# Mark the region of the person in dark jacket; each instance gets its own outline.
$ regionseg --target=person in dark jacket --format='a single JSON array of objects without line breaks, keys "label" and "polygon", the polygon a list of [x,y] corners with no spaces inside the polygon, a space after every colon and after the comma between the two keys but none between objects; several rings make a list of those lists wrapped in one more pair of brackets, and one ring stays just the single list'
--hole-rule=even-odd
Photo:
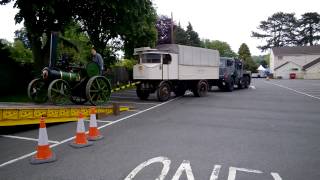
[{"label": "person in dark jacket", "polygon": [[102,74],[104,69],[104,64],[102,56],[98,53],[97,53],[95,48],[93,47],[91,50],[92,57],[92,61],[98,64],[100,69],[100,74]]}]

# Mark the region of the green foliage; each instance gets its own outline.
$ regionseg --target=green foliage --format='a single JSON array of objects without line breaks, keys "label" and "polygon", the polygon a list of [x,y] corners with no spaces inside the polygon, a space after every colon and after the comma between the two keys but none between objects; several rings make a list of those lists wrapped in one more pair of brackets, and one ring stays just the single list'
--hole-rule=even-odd
[{"label": "green foliage", "polygon": [[260,46],[257,47],[263,51],[264,51],[272,47],[276,47],[292,45],[296,43],[297,41],[295,34],[294,34],[297,22],[296,18],[294,13],[287,13],[279,12],[274,14],[265,21],[261,21],[259,27],[258,25],[258,30],[262,31],[260,32],[252,32],[252,37],[265,40],[265,44]]},{"label": "green foliage", "polygon": [[74,8],[77,19],[81,22],[82,28],[89,36],[92,43],[95,47],[103,56],[103,57],[114,56],[114,50],[106,49],[112,41],[119,38],[123,41],[126,58],[132,56],[134,47],[143,46],[155,46],[157,35],[155,26],[156,20],[156,12],[150,0],[137,0],[133,1],[129,0],[117,1],[109,1],[107,2],[102,0],[94,1],[80,0],[74,2]]},{"label": "green foliage", "polygon": [[13,59],[11,53],[13,49],[10,45],[5,43],[1,40],[0,41],[0,92],[0,96],[4,96],[16,93],[25,93],[28,82],[32,79],[32,74],[33,70],[30,65],[26,63],[22,64],[18,62]]},{"label": "green foliage", "polygon": [[235,57],[238,55],[234,52],[233,52],[230,46],[227,42],[220,41],[218,40],[214,40],[212,41],[208,39],[204,39],[203,41],[202,39],[201,46],[204,48],[213,49],[218,50],[221,57]]},{"label": "green foliage", "polygon": [[186,31],[182,28],[180,24],[179,23],[176,27],[175,25],[174,32],[174,43],[176,44],[185,45],[189,44],[188,40],[189,42],[188,37]]},{"label": "green foliage", "polygon": [[188,43],[187,45],[198,47],[202,46],[201,45],[201,42],[199,36],[197,32],[193,30],[193,28],[190,22],[189,22],[187,27],[186,34],[188,39]]},{"label": "green foliage", "polygon": [[17,62],[24,63],[31,63],[33,62],[32,53],[31,49],[26,48],[23,42],[19,40],[16,39],[13,44],[13,46],[11,49],[10,47],[11,53],[10,57]]},{"label": "green foliage", "polygon": [[256,72],[257,71],[257,67],[258,67],[256,63],[253,60],[251,56],[251,55],[250,51],[248,47],[244,42],[240,47],[238,51],[239,57],[240,59],[244,61],[244,69],[249,70],[252,72]]},{"label": "green foliage", "polygon": [[263,51],[265,51],[270,48],[275,47],[288,46],[311,45],[317,44],[320,40],[320,16],[317,12],[303,14],[301,18],[297,20],[294,13],[288,13],[278,12],[269,17],[266,21],[261,21],[258,27],[259,32],[252,32],[252,37],[259,39],[263,39],[266,43],[257,47]]},{"label": "green foliage", "polygon": [[301,20],[300,18],[298,22],[298,26],[299,32],[298,30],[299,38],[299,45],[309,45],[311,46],[319,42],[320,38],[320,16],[318,13],[314,12],[309,12],[311,13],[306,13],[302,15]]}]

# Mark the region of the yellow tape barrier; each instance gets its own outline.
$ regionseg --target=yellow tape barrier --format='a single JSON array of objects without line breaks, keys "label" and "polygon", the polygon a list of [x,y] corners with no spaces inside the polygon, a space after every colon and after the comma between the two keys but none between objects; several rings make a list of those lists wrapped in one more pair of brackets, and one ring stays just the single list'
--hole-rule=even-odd
[{"label": "yellow tape barrier", "polygon": [[[77,121],[78,119],[79,112],[82,112],[86,117],[90,117],[90,107],[45,107],[41,108],[35,107],[10,107],[6,108],[0,108],[0,126],[13,126],[17,125],[38,124],[40,119],[42,115],[46,116],[46,123],[64,122],[73,121]],[[106,107],[96,107],[97,113],[102,113],[108,115],[113,114],[113,106],[108,106]],[[124,106],[120,106],[120,112],[127,111],[129,110],[129,107]]]},{"label": "yellow tape barrier", "polygon": [[121,86],[117,88],[112,89],[111,93],[112,92],[114,92],[127,89],[131,87],[133,87],[138,84],[140,84],[139,80],[138,82],[132,83],[130,83],[126,85]]}]

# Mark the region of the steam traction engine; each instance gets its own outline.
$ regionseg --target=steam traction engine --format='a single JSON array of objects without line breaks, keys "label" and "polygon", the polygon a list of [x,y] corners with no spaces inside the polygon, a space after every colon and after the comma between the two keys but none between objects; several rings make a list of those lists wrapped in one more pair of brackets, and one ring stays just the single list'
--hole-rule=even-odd
[{"label": "steam traction engine", "polygon": [[89,101],[93,105],[100,105],[105,103],[109,100],[111,93],[111,85],[109,81],[105,76],[101,76],[99,65],[93,62],[89,62],[85,67],[77,66],[69,66],[63,65],[60,67],[55,65],[56,54],[57,38],[57,34],[52,33],[51,38],[51,50],[49,67],[44,68],[42,71],[42,76],[31,81],[28,86],[28,94],[29,98],[35,102],[39,103],[43,103],[49,100],[51,102],[58,105],[69,104],[71,100],[75,104],[83,104]]}]

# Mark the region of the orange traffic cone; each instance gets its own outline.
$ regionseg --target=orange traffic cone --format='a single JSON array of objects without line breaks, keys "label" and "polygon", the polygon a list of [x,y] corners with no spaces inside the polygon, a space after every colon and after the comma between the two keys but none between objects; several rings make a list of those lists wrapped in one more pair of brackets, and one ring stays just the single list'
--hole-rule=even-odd
[{"label": "orange traffic cone", "polygon": [[79,118],[77,124],[77,129],[76,136],[75,140],[71,143],[70,142],[70,146],[71,146],[75,148],[80,148],[89,146],[93,145],[93,143],[88,141],[86,137],[85,130],[84,121],[84,117],[82,113],[79,113]]},{"label": "orange traffic cone", "polygon": [[32,164],[38,164],[47,163],[51,162],[56,161],[56,157],[54,152],[52,152],[49,146],[48,139],[48,137],[44,117],[41,117],[40,124],[38,141],[37,152],[31,159],[30,162]]},{"label": "orange traffic cone", "polygon": [[89,141],[94,141],[102,139],[103,137],[100,133],[97,127],[96,114],[96,108],[94,107],[93,106],[90,110],[90,122],[88,138]]}]

